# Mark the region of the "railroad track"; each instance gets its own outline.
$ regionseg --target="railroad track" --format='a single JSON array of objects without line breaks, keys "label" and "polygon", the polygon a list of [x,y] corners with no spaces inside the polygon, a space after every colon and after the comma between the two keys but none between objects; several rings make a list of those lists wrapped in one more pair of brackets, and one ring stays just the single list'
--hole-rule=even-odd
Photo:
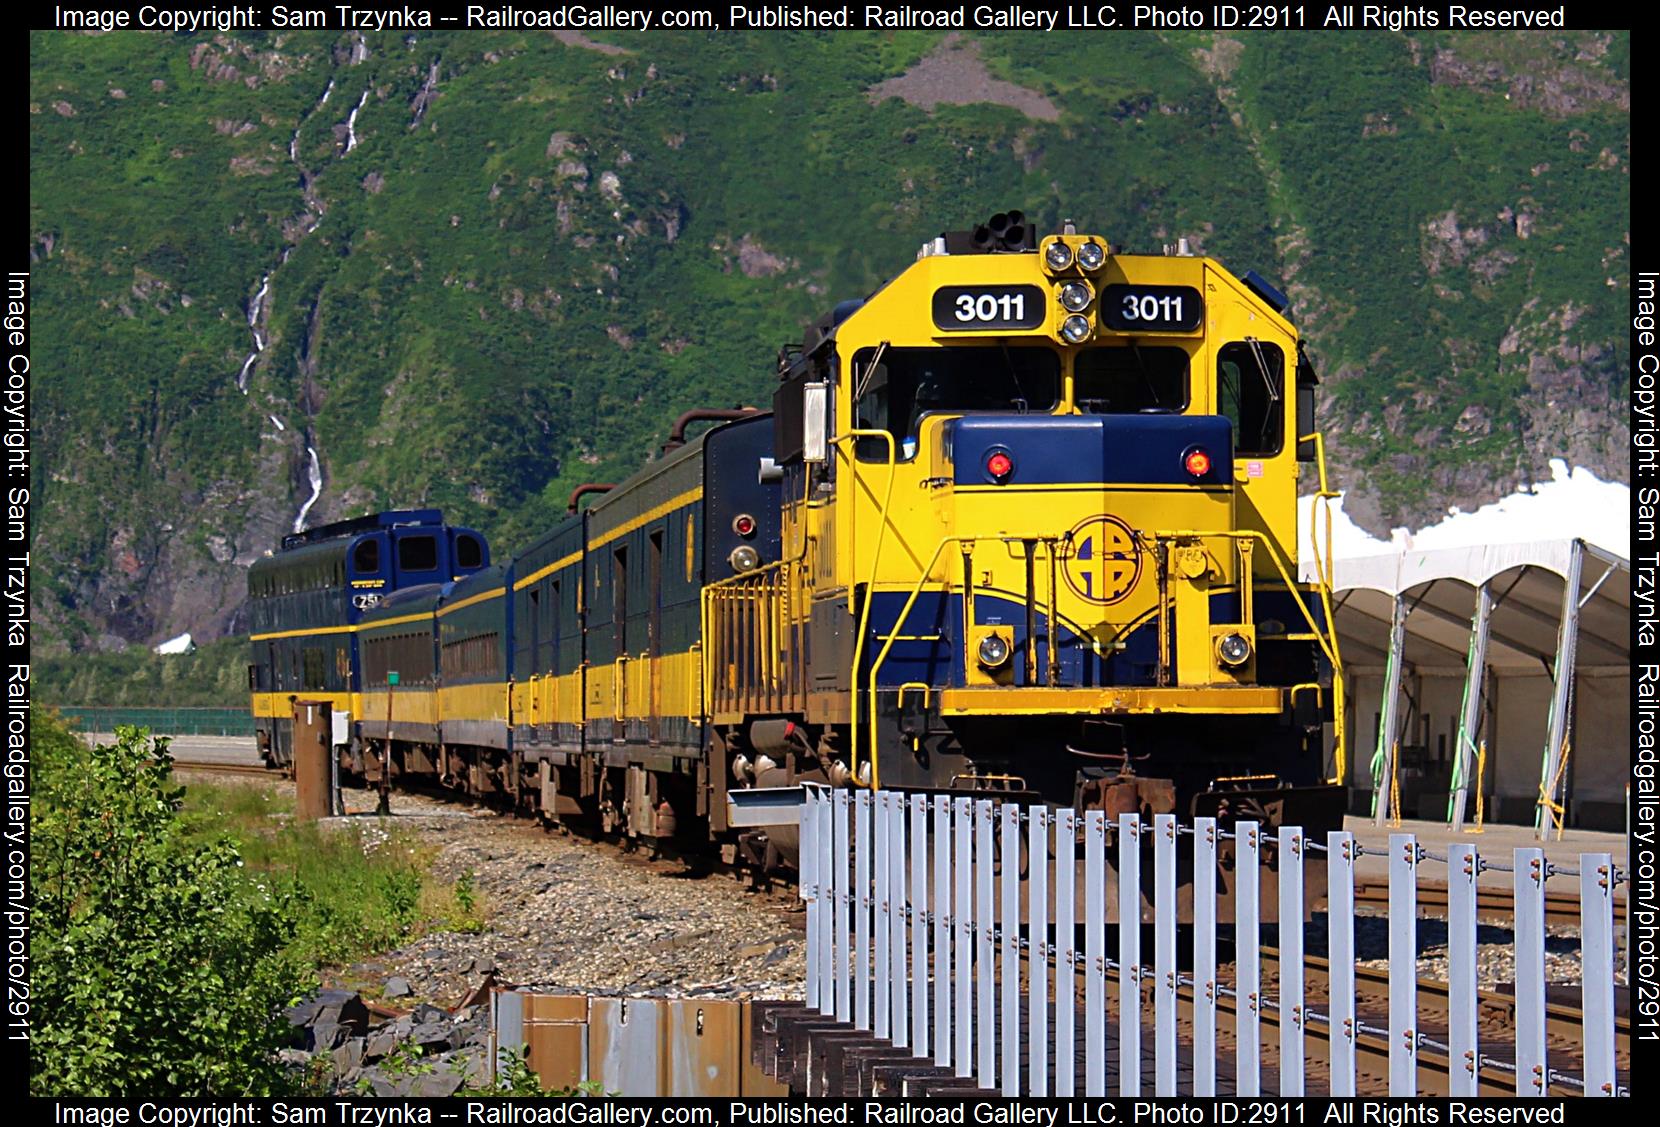
[{"label": "railroad track", "polygon": [[[1545,922],[1549,925],[1578,925],[1580,921],[1580,901],[1576,890],[1546,888],[1545,897]],[[1508,924],[1513,920],[1509,887],[1477,887],[1476,908],[1478,919],[1493,923]],[[1417,888],[1417,908],[1420,916],[1445,917],[1448,910],[1448,891],[1444,882],[1419,881]],[[1387,911],[1389,904],[1389,889],[1387,883],[1356,881],[1354,896],[1356,905]],[[1624,920],[1626,902],[1624,896],[1615,896],[1615,917]]]},{"label": "railroad track", "polygon": [[[1388,973],[1379,968],[1355,967],[1357,1020],[1366,1028],[1355,1037],[1356,1078],[1361,1091],[1379,1095],[1388,1090],[1391,1043],[1382,1029],[1387,1026]],[[1485,989],[1477,994],[1483,1029],[1479,1038],[1483,1060],[1477,1076],[1480,1097],[1514,1097],[1517,1091],[1514,1070],[1508,1067],[1514,1023],[1514,998]],[[1569,1003],[1558,1001],[1546,1005],[1552,1074],[1577,1076],[1584,1014]],[[1417,981],[1418,1034],[1429,1041],[1445,1043],[1450,1016],[1449,985],[1444,982],[1420,977]],[[1417,1055],[1417,1094],[1443,1097],[1450,1094],[1451,1065],[1445,1052],[1421,1041]],[[1319,1091],[1323,1062],[1329,1060],[1330,1028],[1322,1019],[1303,1021],[1306,1057],[1304,1074],[1311,1090]],[[1315,955],[1304,959],[1305,1007],[1315,1011],[1329,999],[1329,961]],[[1277,1058],[1281,1018],[1277,1005],[1265,1004],[1257,1007],[1263,1048],[1262,1074],[1266,1083],[1273,1074],[1272,1060]],[[1177,988],[1178,1038],[1191,1050],[1196,1015],[1194,985],[1185,982]],[[1226,1059],[1221,1046],[1229,1041],[1238,1015],[1238,998],[1224,992],[1216,1000],[1218,1057]],[[1616,1052],[1622,1084],[1628,1084],[1631,1064],[1629,1015],[1616,1020]],[[1263,998],[1276,996],[1280,955],[1275,948],[1260,949]],[[1548,1094],[1562,1096],[1581,1095],[1580,1087],[1553,1077]],[[1153,1012],[1152,973],[1143,973],[1142,1013]],[[1109,1005],[1116,1021],[1117,990],[1108,989]],[[1119,981],[1117,968],[1109,968],[1105,978],[1114,985]]]},{"label": "railroad track", "polygon": [[[1577,1061],[1583,1038],[1584,1010],[1562,997],[1546,998],[1546,1031],[1552,1059]],[[1479,988],[1476,999],[1483,1044],[1491,1056],[1496,1045],[1508,1045],[1517,1021],[1515,995]],[[1416,1009],[1421,1033],[1444,1042],[1452,1011],[1449,982],[1420,976],[1416,981]],[[1372,1025],[1386,1025],[1390,975],[1385,968],[1355,966],[1357,1011],[1361,1020]],[[1330,963],[1321,956],[1305,956],[1303,972],[1305,989],[1313,997],[1329,999]],[[1623,1069],[1630,1068],[1630,1011],[1615,1016],[1615,1054]],[[1277,949],[1265,948],[1260,952],[1264,977],[1277,976],[1280,958]],[[1491,1070],[1510,1094],[1514,1092],[1514,1073],[1495,1068]],[[1380,1062],[1387,1078],[1387,1044],[1379,1037],[1385,1049]],[[1444,1061],[1438,1060],[1434,1068],[1438,1076],[1445,1077]],[[1577,1094],[1577,1089],[1563,1086],[1563,1094]]]},{"label": "railroad track", "polygon": [[274,782],[290,778],[286,773],[273,770],[261,764],[257,764],[175,758],[173,764],[174,770],[221,774],[251,775],[267,778]]}]

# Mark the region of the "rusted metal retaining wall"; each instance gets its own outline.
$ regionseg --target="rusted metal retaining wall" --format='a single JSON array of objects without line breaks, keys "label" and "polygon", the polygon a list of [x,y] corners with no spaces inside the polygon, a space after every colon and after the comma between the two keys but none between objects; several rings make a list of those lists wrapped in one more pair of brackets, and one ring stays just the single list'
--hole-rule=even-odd
[{"label": "rusted metal retaining wall", "polygon": [[491,994],[491,1058],[499,1068],[504,1060],[523,1057],[547,1090],[571,1089],[582,1083],[595,1083],[603,1093],[626,1096],[762,1097],[788,1094],[786,1088],[768,1078],[755,1064],[751,1050],[755,1004],[747,1000],[631,998],[548,994],[498,989]]}]

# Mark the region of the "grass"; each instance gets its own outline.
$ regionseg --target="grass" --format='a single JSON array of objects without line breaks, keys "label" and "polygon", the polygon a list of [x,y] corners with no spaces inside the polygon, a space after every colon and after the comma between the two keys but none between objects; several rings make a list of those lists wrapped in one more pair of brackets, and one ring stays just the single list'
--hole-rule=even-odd
[{"label": "grass", "polygon": [[325,826],[293,820],[293,799],[270,784],[191,783],[185,791],[185,812],[192,834],[201,840],[226,835],[237,842],[247,866],[264,887],[293,894],[299,931],[292,945],[310,965],[334,969],[396,947],[427,933],[444,931],[478,932],[488,914],[469,873],[452,883],[432,875],[435,851],[404,829],[388,828],[381,820],[359,819]]}]

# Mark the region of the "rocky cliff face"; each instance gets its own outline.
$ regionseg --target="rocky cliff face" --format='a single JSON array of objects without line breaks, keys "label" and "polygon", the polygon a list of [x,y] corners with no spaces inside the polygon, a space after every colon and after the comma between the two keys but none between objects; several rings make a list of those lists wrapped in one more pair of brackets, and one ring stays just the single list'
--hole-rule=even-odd
[{"label": "rocky cliff face", "polygon": [[191,632],[202,640],[239,630],[245,567],[290,529],[386,505],[437,504],[511,548],[557,517],[573,484],[626,474],[652,452],[682,408],[765,401],[775,347],[838,298],[868,292],[937,231],[1016,204],[1047,226],[1074,217],[1134,250],[1177,241],[1285,282],[1325,377],[1322,411],[1348,507],[1375,531],[1481,503],[1543,473],[1552,455],[1619,477],[1625,466],[1623,311],[1629,291],[1629,36],[1596,34],[1003,37],[578,36],[278,33],[169,37],[38,34],[30,40],[30,251],[37,301],[36,403],[37,619],[44,645],[109,648]]}]

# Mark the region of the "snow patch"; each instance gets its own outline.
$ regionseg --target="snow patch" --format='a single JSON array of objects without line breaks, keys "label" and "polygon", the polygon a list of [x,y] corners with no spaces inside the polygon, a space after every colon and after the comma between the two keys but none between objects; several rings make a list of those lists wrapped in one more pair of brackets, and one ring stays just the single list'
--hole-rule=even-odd
[{"label": "snow patch", "polygon": [[187,632],[165,641],[153,647],[153,652],[159,655],[171,655],[189,653],[195,649],[191,634]]},{"label": "snow patch", "polygon": [[268,416],[269,418],[277,428],[279,432],[287,430],[285,426],[278,417],[273,414]]},{"label": "snow patch", "polygon": [[[1558,539],[1578,538],[1623,558],[1630,559],[1630,487],[1624,483],[1603,481],[1585,467],[1569,467],[1564,459],[1550,459],[1551,479],[1469,512],[1451,508],[1448,518],[1420,530],[1394,529],[1388,542],[1373,537],[1344,514],[1341,495],[1331,503],[1333,558],[1340,559],[1378,555],[1390,549],[1425,550],[1538,541],[1542,535]],[[1307,558],[1316,543],[1324,544],[1325,518],[1314,497],[1299,498],[1300,522],[1304,533],[1300,551]]]}]

